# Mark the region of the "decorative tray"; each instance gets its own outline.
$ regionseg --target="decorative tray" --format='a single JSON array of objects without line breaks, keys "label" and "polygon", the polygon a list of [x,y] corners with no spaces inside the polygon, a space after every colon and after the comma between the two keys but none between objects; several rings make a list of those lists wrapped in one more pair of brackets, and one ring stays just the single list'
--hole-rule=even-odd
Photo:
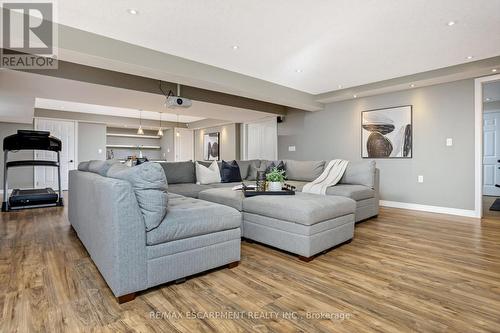
[{"label": "decorative tray", "polygon": [[251,197],[261,195],[295,195],[295,191],[289,189],[283,188],[283,190],[281,191],[258,191],[254,189],[244,188],[243,187],[243,192],[245,197]]}]

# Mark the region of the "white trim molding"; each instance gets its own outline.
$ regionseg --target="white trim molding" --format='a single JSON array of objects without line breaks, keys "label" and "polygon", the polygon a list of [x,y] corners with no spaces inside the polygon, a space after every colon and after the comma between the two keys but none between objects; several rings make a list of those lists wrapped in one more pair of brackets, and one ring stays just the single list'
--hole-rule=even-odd
[{"label": "white trim molding", "polygon": [[482,198],[483,176],[483,84],[486,83],[500,80],[500,74],[477,78],[474,82],[474,104],[475,126],[475,176],[474,174],[475,182],[475,207],[474,211],[476,216],[480,218],[483,216],[482,207]]},{"label": "white trim molding", "polygon": [[453,208],[436,206],[425,205],[410,203],[398,202],[392,201],[380,200],[380,206],[387,207],[404,209],[427,212],[445,214],[467,217],[476,218],[480,219],[480,215],[478,215],[476,210],[470,210]]}]

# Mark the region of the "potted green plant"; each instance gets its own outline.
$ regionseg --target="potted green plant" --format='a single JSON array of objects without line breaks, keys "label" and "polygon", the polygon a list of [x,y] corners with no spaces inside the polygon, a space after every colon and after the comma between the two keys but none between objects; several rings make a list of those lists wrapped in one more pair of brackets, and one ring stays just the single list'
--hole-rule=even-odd
[{"label": "potted green plant", "polygon": [[268,190],[271,191],[281,191],[282,189],[283,183],[285,179],[285,172],[284,170],[280,170],[276,167],[273,167],[270,172],[266,174],[266,179],[268,183]]}]

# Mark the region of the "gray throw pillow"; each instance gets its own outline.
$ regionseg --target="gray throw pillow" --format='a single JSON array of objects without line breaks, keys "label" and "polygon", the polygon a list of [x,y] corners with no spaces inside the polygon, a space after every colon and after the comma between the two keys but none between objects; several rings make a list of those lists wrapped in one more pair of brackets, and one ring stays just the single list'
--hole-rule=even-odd
[{"label": "gray throw pillow", "polygon": [[305,181],[310,182],[314,180],[320,176],[324,170],[325,166],[325,161],[304,161],[290,160],[286,160],[285,162],[287,179],[290,180]]},{"label": "gray throw pillow", "polygon": [[89,171],[89,167],[90,161],[85,161],[80,163],[79,162],[78,169],[80,171],[87,171],[85,172]]},{"label": "gray throw pillow", "polygon": [[241,177],[243,180],[247,178],[248,176],[250,166],[252,163],[261,162],[258,160],[245,160],[247,161],[242,160],[238,160],[236,161],[239,167]]},{"label": "gray throw pillow", "polygon": [[146,230],[149,231],[159,226],[167,214],[168,197],[167,190],[168,186],[164,171],[160,164],[153,162],[147,162],[137,166],[124,169],[120,171],[109,173],[109,177],[129,181],[131,184],[135,194],[142,214],[145,222]]},{"label": "gray throw pillow", "polygon": [[89,163],[88,171],[99,174],[100,175],[105,177],[107,174],[107,172],[112,165],[120,162],[116,160],[104,160],[106,161],[100,160],[91,160]]},{"label": "gray throw pillow", "polygon": [[164,162],[159,164],[162,166],[168,182],[169,184],[190,183],[196,183],[195,164],[191,161],[184,162]]}]

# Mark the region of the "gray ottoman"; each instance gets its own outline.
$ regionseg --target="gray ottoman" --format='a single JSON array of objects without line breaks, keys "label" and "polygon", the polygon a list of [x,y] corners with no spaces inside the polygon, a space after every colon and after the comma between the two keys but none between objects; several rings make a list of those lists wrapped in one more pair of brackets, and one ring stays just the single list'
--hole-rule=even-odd
[{"label": "gray ottoman", "polygon": [[354,215],[356,207],[355,201],[346,197],[328,196],[297,192],[295,196],[259,196],[243,199],[243,237],[276,247],[299,255],[301,260],[306,261],[312,260],[314,255],[348,241],[353,238],[355,220]]},{"label": "gray ottoman", "polygon": [[229,206],[243,212],[243,237],[297,254],[301,260],[310,261],[316,254],[353,239],[354,231],[356,202],[349,198],[337,196],[327,196],[298,192],[293,196],[268,195],[245,198],[241,191],[234,191],[229,188],[218,188],[202,191],[199,195],[200,199]]}]

